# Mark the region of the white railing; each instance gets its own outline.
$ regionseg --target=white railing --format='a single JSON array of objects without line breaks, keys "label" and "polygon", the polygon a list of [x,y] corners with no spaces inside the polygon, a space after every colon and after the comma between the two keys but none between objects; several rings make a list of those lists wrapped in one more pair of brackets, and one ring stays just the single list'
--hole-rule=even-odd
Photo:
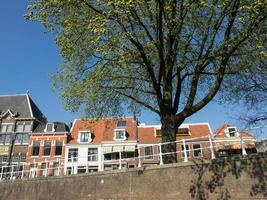
[{"label": "white railing", "polygon": [[[121,169],[124,167],[128,168],[130,163],[136,166],[140,167],[147,164],[151,163],[163,165],[164,156],[172,154],[175,154],[178,162],[188,162],[189,160],[200,159],[215,159],[215,149],[220,148],[221,146],[221,141],[218,142],[210,136],[204,136],[202,137],[192,138],[179,140],[172,142],[161,143],[150,145],[146,145],[138,144],[135,150],[137,156],[126,158],[123,157],[123,152],[119,151],[120,152],[101,153],[101,157],[99,162],[100,166],[98,166],[101,171],[105,171],[105,166],[116,166],[117,169]],[[77,167],[80,165],[88,167],[91,163],[97,161],[89,161],[87,160],[91,160],[97,156],[99,160],[98,154],[91,154],[91,155],[82,157],[76,156],[78,157],[71,156],[70,158],[54,159],[50,159],[46,161],[30,163],[31,164],[22,163],[14,165],[5,165],[0,167],[0,180],[11,180],[18,179],[33,178],[41,176],[65,175],[69,172],[71,174],[77,174]],[[241,148],[241,154],[246,156],[246,151],[244,145],[244,141],[241,137],[240,140],[232,140],[226,144],[239,144]],[[170,152],[162,152],[162,146],[176,143],[176,151]],[[113,154],[119,154],[118,159],[105,160],[105,154],[110,154],[116,156]],[[145,154],[145,147],[151,147],[153,154]],[[79,159],[87,159],[86,163],[79,163]],[[49,163],[56,163],[59,165],[55,167],[49,166]],[[199,148],[190,148],[194,145],[199,145]],[[40,168],[40,166],[44,166],[44,163],[47,163],[44,168]],[[71,168],[71,170],[67,172],[67,168]],[[88,168],[86,168],[86,172],[88,172]],[[68,159],[72,160],[69,163]]]}]

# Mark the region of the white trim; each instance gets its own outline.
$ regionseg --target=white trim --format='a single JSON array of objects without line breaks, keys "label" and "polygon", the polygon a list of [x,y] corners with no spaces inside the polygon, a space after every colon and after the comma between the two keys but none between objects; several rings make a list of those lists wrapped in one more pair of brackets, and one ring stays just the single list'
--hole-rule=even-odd
[{"label": "white trim", "polygon": [[[126,134],[126,130],[122,128],[117,128],[119,129],[114,129],[114,135],[113,140],[118,141],[123,141],[127,139]],[[123,138],[121,138],[117,139],[116,136],[116,132],[119,131],[123,131],[123,135],[124,133]]]},{"label": "white trim", "polygon": [[[53,122],[49,122],[45,124],[47,125],[46,126],[44,130],[45,133],[54,133],[55,131],[55,124]],[[47,126],[50,124],[52,124],[52,131],[47,131]]]},{"label": "white trim", "polygon": [[33,116],[33,114],[30,102],[29,97],[29,95],[27,93],[26,96],[28,103],[29,108],[31,116],[32,118]]},{"label": "white trim", "polygon": [[9,113],[11,116],[12,117],[16,116],[9,108],[7,111],[0,115],[0,117],[4,117],[5,115]]},{"label": "white trim", "polygon": [[[181,124],[179,128],[184,128],[184,127],[186,128],[187,126],[191,126],[204,125],[208,125],[209,127],[209,123],[207,122],[202,122],[198,123],[187,123]],[[159,125],[140,125],[136,127],[140,128],[161,128],[162,125],[161,124]]]},{"label": "white trim", "polygon": [[[87,144],[92,142],[92,134],[90,130],[85,130],[77,132],[79,133],[77,142],[81,144]],[[82,142],[80,141],[81,137],[80,137],[82,133],[89,133],[88,142]]]}]

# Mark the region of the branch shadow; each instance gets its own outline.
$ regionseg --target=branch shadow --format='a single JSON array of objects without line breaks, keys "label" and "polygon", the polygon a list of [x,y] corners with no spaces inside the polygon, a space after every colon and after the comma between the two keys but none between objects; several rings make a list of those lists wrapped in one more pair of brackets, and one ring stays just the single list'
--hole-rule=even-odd
[{"label": "branch shadow", "polygon": [[[215,199],[216,196],[218,200],[228,200],[235,196],[240,194],[235,194],[231,193],[232,188],[231,181],[235,182],[237,180],[241,184],[246,180],[245,186],[248,191],[247,195],[253,198],[267,198],[267,153],[260,153],[253,155],[249,155],[245,157],[240,156],[234,157],[223,158],[215,159],[209,162],[203,160],[199,160],[193,161],[195,163],[191,167],[194,172],[196,176],[192,181],[189,191],[192,199],[201,200],[211,199]],[[237,185],[232,187],[238,187]]]}]

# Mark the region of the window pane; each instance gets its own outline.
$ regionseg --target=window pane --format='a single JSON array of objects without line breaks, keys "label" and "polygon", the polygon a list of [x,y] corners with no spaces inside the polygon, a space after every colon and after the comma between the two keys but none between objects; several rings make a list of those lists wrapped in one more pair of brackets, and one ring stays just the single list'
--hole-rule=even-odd
[{"label": "window pane", "polygon": [[24,133],[23,135],[23,139],[22,143],[24,144],[28,144],[29,138],[29,137],[28,133]]},{"label": "window pane", "polygon": [[62,141],[56,141],[56,146],[55,155],[56,155],[58,156],[62,154],[62,148],[63,144]]},{"label": "window pane", "polygon": [[116,133],[116,139],[124,139],[124,131],[122,130],[117,130]]},{"label": "window pane", "polygon": [[16,131],[17,132],[23,132],[23,124],[17,124]]},{"label": "window pane", "polygon": [[201,155],[201,148],[200,144],[194,144],[193,147],[194,152],[193,150],[194,153],[194,157],[200,157]]},{"label": "window pane", "polygon": [[53,175],[55,176],[59,176],[59,162],[54,162],[53,167]]},{"label": "window pane", "polygon": [[[185,146],[186,148],[186,152],[188,158],[189,156],[189,145],[186,144]],[[184,145],[182,145],[182,157],[184,157]]]},{"label": "window pane", "polygon": [[80,133],[80,142],[89,142],[89,133],[85,132],[87,133]]},{"label": "window pane", "polygon": [[32,156],[38,156],[39,155],[40,143],[41,142],[33,142],[32,151]]},{"label": "window pane", "polygon": [[44,156],[49,156],[50,154],[51,146],[51,142],[48,142],[48,141],[44,143]]},{"label": "window pane", "polygon": [[0,134],[0,144],[4,144],[5,142],[5,134]]},{"label": "window pane", "polygon": [[127,121],[118,121],[117,123],[117,127],[122,127],[127,126]]},{"label": "window pane", "polygon": [[74,149],[69,149],[68,156],[68,161],[70,162],[74,161],[72,162],[76,162],[78,159],[78,149],[76,148],[72,148]]},{"label": "window pane", "polygon": [[88,161],[97,161],[98,159],[98,149],[96,148],[88,148]]},{"label": "window pane", "polygon": [[41,166],[41,176],[47,176],[47,171],[48,173],[47,167],[48,169],[48,163],[42,163]]},{"label": "window pane", "polygon": [[148,146],[150,147],[145,147],[145,159],[153,159],[153,151],[152,146]]},{"label": "window pane", "polygon": [[7,125],[7,132],[12,132],[13,126],[14,125]]},{"label": "window pane", "polygon": [[16,134],[15,144],[16,143],[17,144],[21,144],[22,142],[23,135],[21,134]]},{"label": "window pane", "polygon": [[31,126],[32,125],[28,124],[24,126],[24,132],[30,132],[31,130]]},{"label": "window pane", "polygon": [[1,132],[7,132],[7,125],[2,125],[1,130]]},{"label": "window pane", "polygon": [[5,143],[6,144],[10,144],[11,140],[11,134],[6,134]]},{"label": "window pane", "polygon": [[48,123],[46,128],[46,132],[52,132],[53,130],[53,124],[52,123]]}]

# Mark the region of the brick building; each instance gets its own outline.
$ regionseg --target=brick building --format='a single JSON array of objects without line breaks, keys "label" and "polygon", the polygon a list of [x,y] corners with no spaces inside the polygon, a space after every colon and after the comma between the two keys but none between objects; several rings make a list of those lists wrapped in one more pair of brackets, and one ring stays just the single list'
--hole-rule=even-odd
[{"label": "brick building", "polygon": [[[180,161],[190,160],[199,158],[210,159],[211,157],[210,145],[209,138],[212,134],[212,132],[208,123],[192,123],[188,124],[183,124],[180,126],[176,135],[176,144],[177,148],[176,152],[177,160]],[[161,164],[162,160],[161,161],[162,155],[161,149],[163,145],[169,145],[167,144],[161,144],[161,125],[144,125],[140,124],[138,127],[138,146],[141,164],[144,165]]]},{"label": "brick building", "polygon": [[[19,94],[17,95],[1,95],[0,98],[0,156],[0,165],[1,179],[5,176],[4,172],[14,172],[14,176],[19,176],[22,169],[22,165],[26,160],[26,155],[28,147],[29,135],[36,127],[40,124],[46,123],[46,118],[30,97],[28,94]],[[12,165],[14,167],[8,167]]]},{"label": "brick building", "polygon": [[256,147],[256,138],[254,137],[250,134],[246,132],[238,130],[237,127],[232,126],[229,124],[223,124],[215,131],[213,140],[216,144],[215,148],[216,150],[217,156],[228,156],[236,154],[246,154],[255,153],[257,152]]},{"label": "brick building", "polygon": [[28,149],[28,155],[26,163],[26,169],[25,175],[30,177],[43,176],[52,176],[50,175],[56,176],[63,175],[64,169],[65,152],[65,148],[69,135],[69,127],[65,124],[61,122],[49,122],[51,123],[41,124],[33,131],[35,132],[30,133],[30,137]]}]

